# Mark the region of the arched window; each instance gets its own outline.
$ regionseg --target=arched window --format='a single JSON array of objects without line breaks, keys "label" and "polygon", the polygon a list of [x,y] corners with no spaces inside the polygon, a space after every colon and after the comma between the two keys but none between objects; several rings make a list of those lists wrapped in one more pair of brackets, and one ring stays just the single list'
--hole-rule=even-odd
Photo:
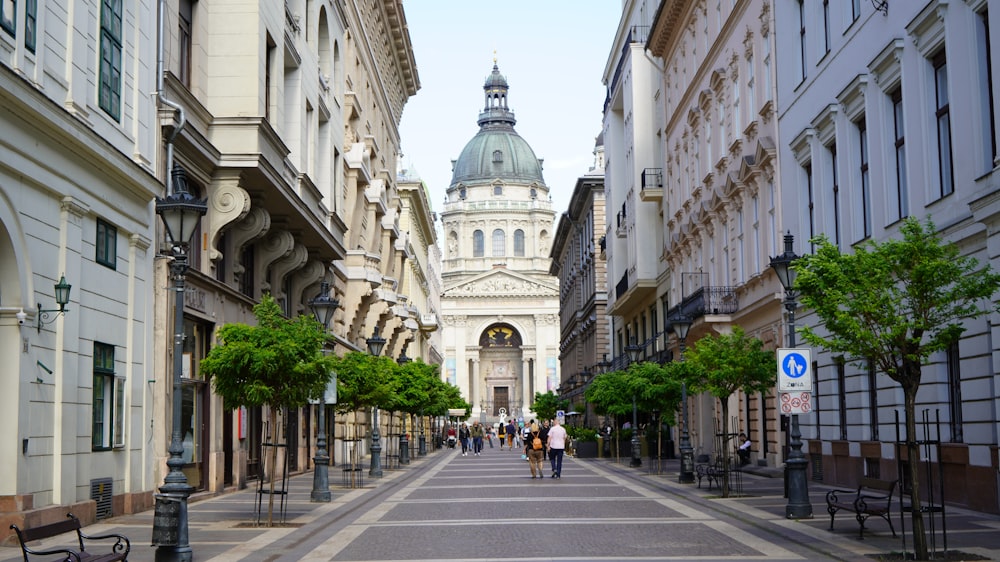
[{"label": "arched window", "polygon": [[492,239],[492,257],[500,257],[505,255],[505,235],[504,231],[500,229],[493,230]]},{"label": "arched window", "polygon": [[520,229],[516,229],[514,233],[514,255],[518,257],[523,257],[525,254],[525,242],[524,231]]},{"label": "arched window", "polygon": [[473,234],[473,245],[474,257],[484,257],[484,233],[480,230],[476,230]]}]

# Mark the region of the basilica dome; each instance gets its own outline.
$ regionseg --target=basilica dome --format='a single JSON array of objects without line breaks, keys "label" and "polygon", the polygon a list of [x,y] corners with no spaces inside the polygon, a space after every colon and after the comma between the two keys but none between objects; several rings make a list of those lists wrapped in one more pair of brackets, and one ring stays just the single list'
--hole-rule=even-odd
[{"label": "basilica dome", "polygon": [[489,183],[496,179],[525,184],[544,184],[542,173],[542,161],[537,158],[529,145],[514,129],[516,121],[513,112],[509,110],[507,103],[508,85],[506,79],[499,71],[498,66],[494,64],[492,72],[487,78],[483,87],[485,94],[486,104],[478,119],[480,130],[466,145],[453,165],[452,187],[462,184],[467,186],[479,183]]}]

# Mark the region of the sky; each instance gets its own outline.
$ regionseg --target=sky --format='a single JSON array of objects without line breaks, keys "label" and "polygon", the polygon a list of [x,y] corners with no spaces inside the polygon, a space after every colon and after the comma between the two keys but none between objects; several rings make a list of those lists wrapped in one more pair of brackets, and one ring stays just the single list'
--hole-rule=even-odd
[{"label": "sky", "polygon": [[479,130],[477,119],[485,104],[483,85],[495,62],[509,84],[508,105],[518,119],[514,129],[532,147],[537,157],[543,159],[543,176],[550,191],[557,216],[566,210],[577,179],[592,167],[595,140],[601,131],[603,106],[607,91],[601,80],[622,11],[621,0],[505,0],[490,2],[478,0],[402,0],[421,87],[406,103],[400,125],[402,166],[419,176],[429,187],[434,212],[441,212],[452,172],[451,163]]}]

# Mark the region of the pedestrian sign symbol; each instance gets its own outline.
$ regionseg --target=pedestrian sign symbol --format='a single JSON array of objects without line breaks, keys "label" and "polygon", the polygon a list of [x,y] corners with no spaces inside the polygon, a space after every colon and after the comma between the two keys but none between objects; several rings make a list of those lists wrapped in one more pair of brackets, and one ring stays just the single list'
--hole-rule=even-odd
[{"label": "pedestrian sign symbol", "polygon": [[784,348],[777,350],[778,374],[778,392],[811,391],[812,387],[811,349],[790,349]]}]

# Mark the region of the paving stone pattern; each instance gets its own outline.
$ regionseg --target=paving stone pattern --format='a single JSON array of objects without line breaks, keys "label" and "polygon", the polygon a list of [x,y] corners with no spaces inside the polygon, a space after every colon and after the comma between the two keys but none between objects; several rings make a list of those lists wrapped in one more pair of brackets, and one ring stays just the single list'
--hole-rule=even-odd
[{"label": "paving stone pattern", "polygon": [[[744,497],[721,499],[718,491],[677,483],[677,461],[667,461],[634,469],[613,460],[565,458],[562,478],[531,479],[527,464],[515,450],[486,449],[481,456],[462,456],[459,450],[440,449],[400,469],[386,471],[382,479],[366,479],[364,489],[347,489],[332,485],[332,503],[310,503],[311,472],[291,477],[285,527],[253,528],[255,497],[253,488],[210,497],[196,496],[190,504],[190,536],[195,562],[262,561],[335,561],[340,562],[403,561],[415,562],[502,561],[609,561],[722,560],[865,560],[866,554],[902,550],[902,538],[893,538],[884,520],[871,520],[864,540],[857,539],[857,523],[848,514],[838,518],[831,532],[823,498],[826,488],[809,483],[815,519],[786,521],[782,482],[778,470],[742,474]],[[948,548],[1000,559],[1000,517],[948,507]],[[150,546],[152,511],[107,520],[86,528],[87,533],[119,532],[132,538],[132,562],[154,561],[155,549]],[[21,560],[17,547],[0,547],[0,562]],[[70,535],[37,544],[40,549],[72,544]],[[944,550],[942,533],[934,534],[934,548]]]}]

